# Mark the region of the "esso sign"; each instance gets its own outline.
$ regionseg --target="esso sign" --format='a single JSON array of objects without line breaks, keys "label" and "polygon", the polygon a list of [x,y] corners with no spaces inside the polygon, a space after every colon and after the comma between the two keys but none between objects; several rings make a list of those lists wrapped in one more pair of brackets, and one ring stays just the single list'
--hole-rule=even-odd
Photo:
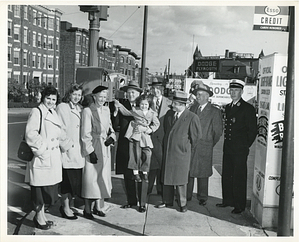
[{"label": "esso sign", "polygon": [[266,6],[264,10],[267,15],[271,16],[275,16],[279,14],[280,14],[281,10],[280,7],[276,6]]}]

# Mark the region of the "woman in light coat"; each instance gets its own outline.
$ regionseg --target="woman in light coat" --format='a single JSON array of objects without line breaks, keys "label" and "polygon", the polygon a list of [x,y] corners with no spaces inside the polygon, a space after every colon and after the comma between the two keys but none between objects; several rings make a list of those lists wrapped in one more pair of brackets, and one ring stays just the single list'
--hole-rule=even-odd
[{"label": "woman in light coat", "polygon": [[[29,116],[26,127],[25,136],[26,142],[31,148],[34,154],[32,161],[28,162],[25,177],[25,182],[29,182],[31,187],[31,196],[36,214],[33,220],[37,228],[48,230],[54,222],[47,220],[44,211],[45,204],[53,205],[58,199],[58,185],[62,180],[62,173],[61,150],[64,152],[68,150],[72,147],[73,143],[67,138],[64,126],[61,120],[54,109],[57,103],[58,97],[58,91],[52,86],[47,86],[42,93],[41,103],[39,106],[40,112],[37,108],[33,108]],[[41,130],[39,134],[40,121],[41,123]]]},{"label": "woman in light coat", "polygon": [[[94,101],[91,105],[83,110],[82,118],[81,137],[83,144],[83,153],[85,157],[85,166],[83,170],[82,196],[85,200],[84,217],[90,219],[94,218],[91,212],[104,218],[105,214],[103,211],[105,198],[110,198],[112,186],[111,179],[111,157],[110,150],[111,140],[113,143],[116,139],[115,133],[112,127],[110,116],[110,111],[108,106],[104,106],[108,94],[107,87],[99,86],[92,91]],[[92,212],[92,203],[94,200],[95,206]]]},{"label": "woman in light coat", "polygon": [[77,217],[70,208],[73,206],[75,196],[81,196],[82,174],[82,169],[85,163],[85,160],[81,152],[81,148],[80,129],[82,107],[79,103],[82,98],[82,87],[74,83],[65,96],[62,100],[63,102],[57,106],[57,112],[66,128],[67,135],[74,143],[74,147],[67,152],[62,152],[63,178],[61,185],[61,195],[62,205],[60,208],[60,212],[63,217],[69,219],[77,219]]}]

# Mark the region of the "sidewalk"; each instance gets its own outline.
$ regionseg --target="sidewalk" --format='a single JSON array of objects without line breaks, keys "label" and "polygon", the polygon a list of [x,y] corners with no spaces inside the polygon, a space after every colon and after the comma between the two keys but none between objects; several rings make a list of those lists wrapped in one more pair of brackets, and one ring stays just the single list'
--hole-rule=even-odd
[{"label": "sidewalk", "polygon": [[102,235],[129,236],[131,235],[138,236],[234,236],[259,237],[276,236],[275,232],[262,230],[257,224],[255,220],[247,209],[242,214],[236,215],[231,213],[232,207],[222,208],[215,207],[215,204],[221,202],[221,178],[215,168],[213,174],[210,178],[209,185],[209,199],[206,206],[200,206],[196,198],[196,188],[195,186],[193,200],[188,203],[188,211],[185,213],[180,213],[177,204],[172,208],[157,209],[153,206],[161,202],[161,197],[157,195],[155,190],[149,197],[146,213],[139,213],[137,207],[129,209],[121,209],[120,206],[126,202],[126,198],[123,187],[123,181],[122,176],[112,174],[113,189],[112,194],[112,198],[107,201],[108,208],[106,213],[106,217],[99,217],[95,215],[95,220],[89,220],[84,218],[82,214],[83,204],[76,204],[80,214],[78,219],[73,221],[67,220],[62,218],[59,212],[60,201],[49,209],[50,213],[46,215],[48,219],[54,221],[54,226],[49,230],[45,231],[35,228],[32,220],[34,215],[33,210],[24,218],[19,229],[19,235]]}]

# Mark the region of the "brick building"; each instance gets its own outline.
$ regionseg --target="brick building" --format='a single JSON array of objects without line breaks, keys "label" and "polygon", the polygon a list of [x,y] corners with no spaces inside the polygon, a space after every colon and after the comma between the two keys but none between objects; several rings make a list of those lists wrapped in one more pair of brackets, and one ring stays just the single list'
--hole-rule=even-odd
[{"label": "brick building", "polygon": [[61,82],[59,86],[60,94],[64,95],[69,88],[72,83],[75,83],[76,77],[76,71],[77,67],[82,66],[88,66],[88,59],[89,37],[89,32],[88,30],[75,27],[72,27],[72,24],[66,21],[61,21],[60,39],[60,43],[61,47],[60,54],[60,68],[59,75],[60,73]]},{"label": "brick building", "polygon": [[57,88],[59,84],[59,55],[60,21],[62,13],[56,9],[50,9],[40,5],[8,5],[8,81],[24,85],[24,87],[29,87],[34,83],[43,84],[41,83],[52,84]]}]

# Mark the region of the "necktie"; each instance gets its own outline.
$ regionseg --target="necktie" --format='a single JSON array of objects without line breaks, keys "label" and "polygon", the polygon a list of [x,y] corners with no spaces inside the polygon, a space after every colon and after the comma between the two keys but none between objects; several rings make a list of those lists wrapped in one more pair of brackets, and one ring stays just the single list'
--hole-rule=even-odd
[{"label": "necktie", "polygon": [[156,101],[156,109],[158,112],[160,104],[159,99],[158,98]]},{"label": "necktie", "polygon": [[199,106],[199,109],[201,113],[202,111],[202,106]]},{"label": "necktie", "polygon": [[178,113],[175,113],[173,121],[172,125],[173,124],[174,125],[178,119]]}]

